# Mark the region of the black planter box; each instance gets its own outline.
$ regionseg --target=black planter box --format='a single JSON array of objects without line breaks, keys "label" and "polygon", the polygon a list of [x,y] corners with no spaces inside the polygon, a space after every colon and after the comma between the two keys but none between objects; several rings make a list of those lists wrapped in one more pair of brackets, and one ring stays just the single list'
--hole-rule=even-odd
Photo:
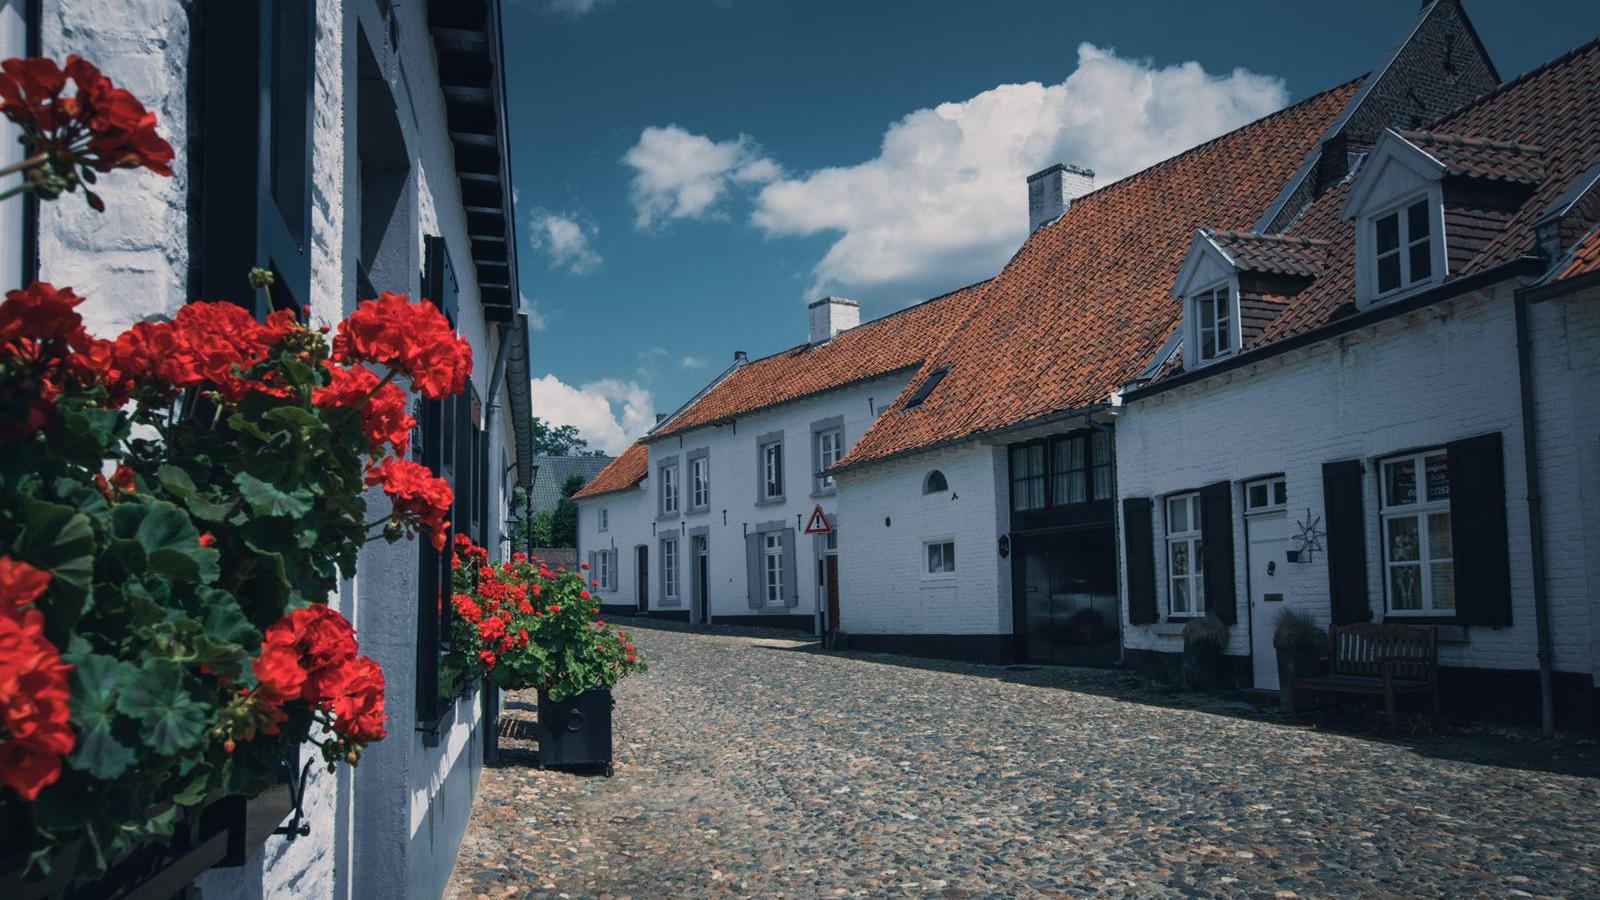
[{"label": "black planter box", "polygon": [[596,689],[559,702],[550,700],[544,691],[539,692],[537,729],[540,766],[545,768],[568,767],[593,767],[602,769],[608,777],[612,774],[612,710],[615,704],[610,689]]}]

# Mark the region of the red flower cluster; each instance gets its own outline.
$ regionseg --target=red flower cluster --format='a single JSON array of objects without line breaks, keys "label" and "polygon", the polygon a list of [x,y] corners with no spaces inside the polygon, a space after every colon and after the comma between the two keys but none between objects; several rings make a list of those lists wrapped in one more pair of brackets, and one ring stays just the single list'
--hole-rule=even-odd
[{"label": "red flower cluster", "polygon": [[272,707],[281,708],[286,702],[302,701],[333,716],[332,730],[347,740],[361,744],[384,738],[384,681],[381,669],[374,661],[357,655],[357,645],[352,627],[342,615],[324,604],[315,604],[290,613],[267,630],[260,653],[251,666],[260,684],[255,695]]},{"label": "red flower cluster", "polygon": [[[118,88],[93,65],[75,55],[68,55],[65,71],[49,58],[8,59],[0,67],[0,113],[22,127],[34,152],[48,152],[54,160],[84,165],[102,172],[124,167],[144,167],[170,177],[174,150],[156,131],[157,119],[128,90]],[[77,89],[75,97],[61,97],[69,77]]]},{"label": "red flower cluster", "polygon": [[44,636],[44,615],[30,605],[49,587],[50,573],[0,555],[0,781],[30,802],[61,775],[61,759],[75,748],[75,734],[70,725],[70,689],[67,681],[73,666],[62,661],[59,649]]},{"label": "red flower cluster", "polygon": [[455,497],[449,483],[433,474],[426,466],[415,462],[391,457],[369,471],[366,480],[369,485],[381,484],[392,503],[394,521],[407,526],[420,528],[428,533],[436,550],[443,551],[448,539],[448,520]]},{"label": "red flower cluster", "polygon": [[109,355],[109,344],[89,336],[75,307],[84,301],[69,288],[57,288],[46,282],[35,282],[25,289],[9,291],[0,307],[0,368],[7,376],[0,391],[0,439],[17,440],[50,426],[56,419],[56,403],[68,384],[86,384],[94,381]]},{"label": "red flower cluster", "polygon": [[117,338],[110,351],[107,379],[114,397],[126,397],[138,388],[147,388],[159,397],[169,397],[178,390],[210,384],[229,402],[236,402],[254,390],[282,396],[283,392],[258,379],[243,377],[245,373],[268,358],[279,342],[300,327],[290,310],[275,311],[264,324],[256,321],[243,307],[230,303],[210,302],[185,305],[171,322],[138,322]]},{"label": "red flower cluster", "polygon": [[385,443],[392,446],[396,454],[403,455],[408,451],[411,431],[417,423],[407,410],[408,403],[406,393],[393,383],[384,383],[365,366],[342,367],[329,364],[328,368],[332,376],[330,384],[313,392],[312,403],[321,408],[360,408],[363,427],[374,453],[381,453]]},{"label": "red flower cluster", "polygon": [[333,342],[333,358],[340,363],[368,362],[385,366],[408,377],[417,391],[427,399],[440,399],[463,391],[472,366],[471,345],[456,336],[448,320],[430,302],[410,303],[407,295],[384,292],[379,298],[362,301],[355,312],[339,326]]}]

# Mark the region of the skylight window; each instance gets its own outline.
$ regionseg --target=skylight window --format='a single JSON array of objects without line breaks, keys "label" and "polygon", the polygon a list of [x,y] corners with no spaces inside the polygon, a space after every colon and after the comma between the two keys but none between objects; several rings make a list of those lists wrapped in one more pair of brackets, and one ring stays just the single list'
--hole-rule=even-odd
[{"label": "skylight window", "polygon": [[949,372],[949,366],[933,371],[906,403],[905,410],[918,409],[938,386]]}]

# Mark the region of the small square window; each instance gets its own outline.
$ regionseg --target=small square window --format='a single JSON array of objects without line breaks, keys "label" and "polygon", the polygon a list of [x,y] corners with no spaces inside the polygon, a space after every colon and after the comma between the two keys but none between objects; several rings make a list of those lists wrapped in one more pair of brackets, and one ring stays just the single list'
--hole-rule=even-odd
[{"label": "small square window", "polygon": [[1286,505],[1286,483],[1283,477],[1279,476],[1246,483],[1245,490],[1246,512],[1253,513],[1280,510]]},{"label": "small square window", "polygon": [[926,560],[925,575],[932,577],[946,577],[955,575],[955,554],[953,541],[935,541],[924,544]]},{"label": "small square window", "polygon": [[1376,290],[1379,296],[1428,281],[1433,277],[1433,225],[1430,199],[1426,198],[1414,201],[1395,211],[1372,219]]}]

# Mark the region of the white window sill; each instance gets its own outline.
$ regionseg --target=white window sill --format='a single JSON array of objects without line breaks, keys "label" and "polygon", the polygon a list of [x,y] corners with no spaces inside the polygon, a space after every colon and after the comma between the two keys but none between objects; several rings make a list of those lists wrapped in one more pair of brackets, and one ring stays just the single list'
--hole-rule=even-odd
[{"label": "white window sill", "polygon": [[1177,636],[1181,638],[1185,622],[1169,622],[1152,623],[1149,627],[1153,633],[1159,636]]}]

